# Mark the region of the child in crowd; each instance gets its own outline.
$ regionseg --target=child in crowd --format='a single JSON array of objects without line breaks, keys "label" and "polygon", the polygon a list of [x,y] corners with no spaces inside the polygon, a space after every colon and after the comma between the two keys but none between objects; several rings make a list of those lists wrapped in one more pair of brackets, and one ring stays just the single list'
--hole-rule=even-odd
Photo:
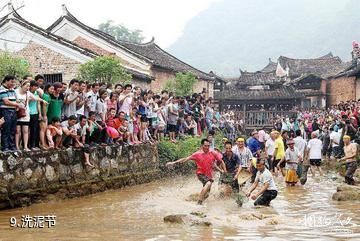
[{"label": "child in crowd", "polygon": [[[48,125],[46,132],[47,141],[48,141],[49,148],[54,149],[52,148],[58,149],[61,143],[62,135],[63,134],[61,124],[60,119],[56,117],[55,116],[52,120],[50,125]],[[55,139],[55,143],[54,141]]]}]

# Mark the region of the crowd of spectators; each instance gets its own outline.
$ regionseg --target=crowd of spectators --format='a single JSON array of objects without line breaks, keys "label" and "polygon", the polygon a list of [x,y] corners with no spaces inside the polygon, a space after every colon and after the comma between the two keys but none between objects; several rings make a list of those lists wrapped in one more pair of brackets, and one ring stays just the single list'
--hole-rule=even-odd
[{"label": "crowd of spectators", "polygon": [[30,76],[25,76],[21,81],[17,81],[14,76],[6,76],[0,88],[1,148],[3,152],[16,151],[22,151],[56,149],[71,147],[82,147],[90,145],[109,144],[117,142],[126,145],[132,145],[142,143],[150,143],[161,140],[166,136],[170,141],[175,142],[184,135],[190,135],[194,136],[201,135],[205,131],[212,131],[219,127],[221,121],[220,114],[214,110],[213,100],[206,97],[206,91],[188,96],[177,96],[173,93],[164,90],[159,93],[133,86],[129,84],[124,85],[118,84],[114,85],[102,83],[89,83],[73,79],[68,84],[57,82],[45,85],[43,76],[37,75],[34,79]]}]

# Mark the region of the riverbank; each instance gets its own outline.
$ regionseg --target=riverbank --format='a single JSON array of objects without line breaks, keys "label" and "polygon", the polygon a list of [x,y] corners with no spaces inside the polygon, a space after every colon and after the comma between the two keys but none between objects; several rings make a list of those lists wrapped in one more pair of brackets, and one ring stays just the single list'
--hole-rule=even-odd
[{"label": "riverbank", "polygon": [[89,195],[111,189],[115,189],[145,183],[168,176],[186,175],[194,169],[195,165],[191,163],[171,169],[165,167],[166,162],[178,159],[189,155],[197,150],[200,144],[200,138],[189,137],[174,143],[165,140],[157,144],[144,144],[129,146],[124,146],[116,144],[105,146],[100,145],[90,148],[90,161],[94,164],[94,168],[84,165],[84,152],[80,149],[70,148],[62,150],[48,151],[18,152],[17,156],[10,153],[0,153],[0,209],[28,206],[34,203],[65,199]]},{"label": "riverbank", "polygon": [[[84,154],[82,150],[70,148],[65,150],[24,152],[17,156],[7,153],[0,153],[0,209],[28,206],[34,203],[65,199],[89,195],[111,189],[115,189],[144,183],[170,176],[186,175],[193,172],[195,165],[192,161],[184,165],[178,165],[171,169],[165,168],[165,163],[187,156],[199,149],[201,138],[188,137],[175,143],[164,141],[154,145],[146,144],[131,146],[114,145],[90,147],[90,160],[95,166],[95,169],[84,165]],[[332,198],[337,201],[348,200],[348,189],[337,197]],[[327,170],[334,170],[336,165],[325,162],[323,163]],[[351,194],[351,200],[359,200],[360,192],[356,189],[356,195]],[[360,179],[359,170],[355,178]],[[222,142],[218,139],[217,144]],[[341,192],[345,188],[340,188]]]},{"label": "riverbank", "polygon": [[25,152],[21,153],[17,156],[7,153],[0,153],[0,209],[10,208],[29,205],[33,203],[55,199],[63,199],[77,197],[95,193],[110,189],[114,189],[123,187],[152,181],[160,177],[161,173],[157,147],[156,145],[143,144],[145,145],[128,146],[124,147],[120,145],[98,146],[90,148],[90,159],[95,167],[93,168],[84,165],[84,154],[82,150],[70,148],[65,150]]}]

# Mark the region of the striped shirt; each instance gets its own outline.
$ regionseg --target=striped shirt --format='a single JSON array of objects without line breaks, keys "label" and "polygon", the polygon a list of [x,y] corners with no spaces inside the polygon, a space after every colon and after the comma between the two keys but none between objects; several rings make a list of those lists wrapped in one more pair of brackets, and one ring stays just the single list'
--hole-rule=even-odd
[{"label": "striped shirt", "polygon": [[15,90],[13,89],[9,89],[2,85],[0,88],[0,108],[5,109],[13,109],[17,108],[13,106],[9,106],[4,103],[4,99],[6,98],[10,101],[16,102],[16,97]]},{"label": "striped shirt", "polygon": [[240,166],[243,167],[247,168],[249,165],[250,160],[253,158],[252,152],[251,152],[249,148],[245,147],[241,151],[238,146],[233,146],[232,151],[233,153],[239,157],[240,161]]}]

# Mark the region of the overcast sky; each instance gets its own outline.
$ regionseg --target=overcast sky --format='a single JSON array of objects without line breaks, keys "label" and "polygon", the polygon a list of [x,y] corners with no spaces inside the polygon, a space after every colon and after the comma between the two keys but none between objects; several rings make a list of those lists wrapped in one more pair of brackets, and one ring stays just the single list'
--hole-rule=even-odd
[{"label": "overcast sky", "polygon": [[[65,3],[69,11],[82,22],[92,27],[96,28],[102,22],[109,20],[113,20],[117,23],[123,24],[131,29],[139,29],[143,30],[147,40],[154,36],[157,42],[161,47],[166,48],[176,40],[181,34],[186,24],[189,20],[200,12],[204,10],[212,3],[220,0],[102,0],[98,1],[92,0],[13,0],[14,6],[18,7],[25,4],[23,8],[18,10],[19,14],[36,25],[46,28],[54,22],[62,14],[61,5]],[[0,3],[5,4],[9,0],[0,0]]]}]

